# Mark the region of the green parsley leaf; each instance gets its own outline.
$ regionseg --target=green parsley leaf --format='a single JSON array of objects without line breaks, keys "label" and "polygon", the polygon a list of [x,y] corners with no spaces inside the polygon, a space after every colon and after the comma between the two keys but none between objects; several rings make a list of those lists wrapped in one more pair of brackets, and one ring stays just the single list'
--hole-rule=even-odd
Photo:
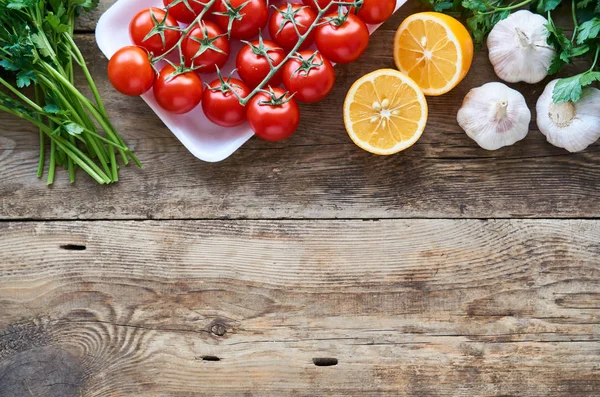
[{"label": "green parsley leaf", "polygon": [[595,82],[600,82],[600,71],[588,71],[584,73],[583,73],[580,78],[580,82],[582,86],[586,86],[590,85]]},{"label": "green parsley leaf", "polygon": [[78,124],[72,122],[67,124],[63,125],[64,128],[67,133],[73,136],[81,134],[84,130],[84,128]]},{"label": "green parsley leaf", "polygon": [[536,8],[537,12],[541,14],[544,14],[557,8],[559,4],[561,4],[562,0],[540,0]]},{"label": "green parsley leaf", "polygon": [[34,72],[31,70],[21,70],[17,75],[16,81],[17,85],[18,88],[22,88],[30,86],[32,82],[35,83],[37,82]]},{"label": "green parsley leaf", "polygon": [[438,12],[442,12],[446,10],[448,10],[452,8],[454,4],[450,1],[444,1],[434,4],[433,9]]},{"label": "green parsley leaf", "polygon": [[576,3],[577,8],[582,9],[588,7],[592,2],[592,0],[583,0]]},{"label": "green parsley leaf", "polygon": [[554,103],[568,102],[569,101],[575,102],[579,101],[583,93],[583,87],[587,86],[597,81],[600,81],[600,72],[588,71],[568,78],[560,79],[556,84],[553,91],[553,96],[552,98]]},{"label": "green parsley leaf", "polygon": [[52,12],[48,12],[45,19],[52,28],[55,29],[60,25],[61,21],[59,17]]},{"label": "green parsley leaf", "polygon": [[10,9],[14,9],[18,10],[31,7],[35,5],[38,2],[35,0],[9,0],[6,5],[6,7]]},{"label": "green parsley leaf", "polygon": [[597,38],[600,33],[600,18],[594,16],[594,18],[583,23],[579,27],[577,34],[577,44],[582,45],[585,41]]},{"label": "green parsley leaf", "polygon": [[2,59],[4,60],[0,60],[0,66],[6,70],[9,71],[18,71],[20,68],[18,66],[6,59]]},{"label": "green parsley leaf", "polygon": [[52,51],[48,46],[47,42],[44,40],[40,33],[35,33],[30,36],[32,42],[39,51],[41,55],[46,57],[50,57],[52,53]]},{"label": "green parsley leaf", "polygon": [[582,87],[580,83],[580,75],[576,75],[568,78],[560,79],[556,84],[554,88],[552,98],[554,103],[558,103],[571,101],[575,102],[581,97],[582,91]]},{"label": "green parsley leaf", "polygon": [[51,12],[49,12],[45,19],[45,20],[48,24],[50,27],[49,31],[53,31],[59,34],[69,31],[69,27],[61,22],[61,21],[60,17]]},{"label": "green parsley leaf", "polygon": [[46,104],[43,108],[44,112],[51,114],[57,114],[61,112],[61,109],[54,103],[49,103],[51,104]]}]

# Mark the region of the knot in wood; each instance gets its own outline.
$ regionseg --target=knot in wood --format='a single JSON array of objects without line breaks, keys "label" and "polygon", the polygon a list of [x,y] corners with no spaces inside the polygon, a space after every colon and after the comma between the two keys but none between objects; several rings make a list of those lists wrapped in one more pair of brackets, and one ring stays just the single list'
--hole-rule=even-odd
[{"label": "knot in wood", "polygon": [[227,331],[226,326],[220,323],[216,323],[211,326],[211,329],[210,329],[213,334],[219,336],[224,336],[226,333]]}]

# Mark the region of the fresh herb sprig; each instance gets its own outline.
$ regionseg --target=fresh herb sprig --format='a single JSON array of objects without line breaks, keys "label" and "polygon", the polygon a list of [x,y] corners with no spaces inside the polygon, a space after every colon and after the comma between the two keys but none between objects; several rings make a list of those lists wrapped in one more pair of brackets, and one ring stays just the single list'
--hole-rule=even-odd
[{"label": "fresh herb sprig", "polygon": [[547,29],[551,32],[547,42],[555,47],[557,54],[550,67],[549,74],[555,74],[562,70],[564,66],[571,63],[577,57],[590,56],[592,60],[591,66],[587,71],[571,77],[560,79],[553,90],[553,102],[558,103],[570,101],[577,102],[582,96],[584,87],[600,81],[600,71],[598,65],[600,50],[600,0],[595,7],[595,12],[599,16],[594,16],[580,24],[582,18],[590,17],[588,13],[578,13],[577,11],[586,10],[592,3],[588,0],[577,2],[573,0],[571,10],[574,28],[571,38],[567,37],[562,29],[556,25],[549,12]]},{"label": "fresh herb sprig", "polygon": [[[3,89],[0,93],[0,110],[22,118],[37,126],[40,132],[40,160],[38,166],[38,177],[42,176],[46,161],[45,145],[48,138],[50,143],[47,183],[53,183],[56,165],[63,165],[68,169],[71,182],[75,181],[75,170],[79,166],[100,184],[118,181],[118,164],[116,156],[117,151],[125,165],[131,160],[142,166],[120,138],[108,118],[97,88],[86,65],[85,61],[73,38],[74,21],[76,16],[97,6],[97,0],[0,0],[0,83]],[[93,101],[84,96],[74,85],[74,63],[81,68],[93,96]],[[34,86],[33,100],[23,92],[24,87]]]}]

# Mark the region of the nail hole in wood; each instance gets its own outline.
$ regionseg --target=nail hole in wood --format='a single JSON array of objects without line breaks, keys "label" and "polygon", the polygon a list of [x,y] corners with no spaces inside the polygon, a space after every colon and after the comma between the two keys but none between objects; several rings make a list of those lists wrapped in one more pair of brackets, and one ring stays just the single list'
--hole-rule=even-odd
[{"label": "nail hole in wood", "polygon": [[326,366],[334,366],[338,364],[338,359],[334,358],[313,358],[313,362],[315,366],[325,367]]},{"label": "nail hole in wood", "polygon": [[226,333],[227,331],[226,326],[220,323],[216,323],[212,325],[210,329],[213,334],[219,336],[224,336]]},{"label": "nail hole in wood", "polygon": [[204,361],[208,361],[217,362],[221,360],[219,357],[215,356],[203,356],[202,359]]},{"label": "nail hole in wood", "polygon": [[71,244],[67,244],[63,245],[60,245],[60,248],[65,250],[74,251],[82,251],[86,250],[87,247],[85,245]]}]

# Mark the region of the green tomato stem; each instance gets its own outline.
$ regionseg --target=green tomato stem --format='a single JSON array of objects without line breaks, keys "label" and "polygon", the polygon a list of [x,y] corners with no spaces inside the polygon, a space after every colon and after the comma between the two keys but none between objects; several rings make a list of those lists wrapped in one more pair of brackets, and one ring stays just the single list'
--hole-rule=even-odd
[{"label": "green tomato stem", "polygon": [[353,6],[355,2],[343,1],[334,1],[321,10],[320,6],[314,23],[308,28],[304,35],[299,36],[298,41],[294,47],[286,56],[282,62],[274,67],[267,56],[267,60],[271,68],[269,73],[266,77],[247,97],[243,98],[240,102],[243,106],[247,105],[250,100],[261,91],[270,80],[285,64],[288,60],[295,56],[296,53],[306,39],[319,24],[321,19],[328,11],[333,6]]},{"label": "green tomato stem", "polygon": [[211,7],[218,1],[216,0],[211,0],[207,3],[205,3],[204,8],[188,26],[181,32],[181,36],[176,44],[171,48],[161,55],[152,59],[153,64],[158,62],[164,59],[168,55],[176,48],[180,48],[181,44],[191,30],[193,30],[196,24],[198,24]]}]

